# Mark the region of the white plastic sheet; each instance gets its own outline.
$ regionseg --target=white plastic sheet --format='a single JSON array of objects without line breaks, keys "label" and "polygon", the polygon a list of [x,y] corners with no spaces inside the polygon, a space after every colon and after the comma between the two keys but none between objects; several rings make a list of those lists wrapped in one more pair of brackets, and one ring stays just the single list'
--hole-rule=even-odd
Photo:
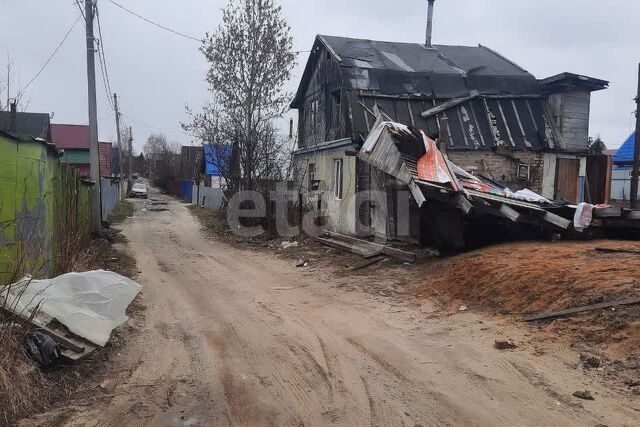
[{"label": "white plastic sheet", "polygon": [[584,229],[589,227],[592,221],[593,205],[586,203],[580,203],[578,206],[574,215],[574,228],[581,233]]},{"label": "white plastic sheet", "polygon": [[68,328],[71,332],[100,346],[104,346],[109,339],[112,330],[126,322],[128,318],[125,313],[126,309],[140,291],[142,286],[132,280],[113,272],[97,270],[88,272],[64,274],[53,279],[39,280],[31,280],[25,278],[4,290],[2,294],[11,310],[23,316],[30,316],[34,310],[57,320]]}]

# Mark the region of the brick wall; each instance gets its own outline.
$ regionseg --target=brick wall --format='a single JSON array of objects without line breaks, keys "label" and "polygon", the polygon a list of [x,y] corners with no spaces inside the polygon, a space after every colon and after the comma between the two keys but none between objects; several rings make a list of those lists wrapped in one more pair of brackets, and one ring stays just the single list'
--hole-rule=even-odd
[{"label": "brick wall", "polygon": [[[544,163],[543,154],[540,152],[525,150],[520,151],[501,152],[489,151],[448,151],[447,154],[450,160],[457,165],[466,170],[471,170],[490,179],[515,191],[526,188],[538,193],[542,193],[543,185]],[[530,166],[530,173],[529,180],[517,178],[518,163],[526,164]]]}]

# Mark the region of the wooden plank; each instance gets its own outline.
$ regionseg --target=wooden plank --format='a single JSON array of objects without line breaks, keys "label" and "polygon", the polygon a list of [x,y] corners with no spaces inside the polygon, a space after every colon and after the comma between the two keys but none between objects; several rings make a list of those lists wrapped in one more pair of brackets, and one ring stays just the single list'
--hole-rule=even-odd
[{"label": "wooden plank", "polygon": [[316,240],[323,244],[337,249],[356,254],[365,258],[370,258],[380,254],[377,252],[344,242],[338,241],[337,240],[318,237],[315,237],[315,241]]},{"label": "wooden plank", "polygon": [[521,214],[517,211],[509,206],[505,204],[501,204],[499,209],[498,210],[498,211],[501,215],[514,222],[518,222],[521,218]]},{"label": "wooden plank", "polygon": [[542,218],[549,223],[561,228],[566,229],[570,226],[571,222],[571,221],[550,212],[546,211],[543,215]]},{"label": "wooden plank", "polygon": [[595,251],[606,253],[620,253],[631,254],[640,255],[640,250],[636,250],[620,248],[609,248],[597,247],[596,246]]},{"label": "wooden plank", "polygon": [[383,260],[387,258],[383,255],[380,255],[373,257],[362,261],[355,264],[348,268],[348,271],[356,271],[370,266],[382,261]]},{"label": "wooden plank", "polygon": [[372,251],[374,251],[378,254],[382,253],[386,255],[405,262],[416,262],[416,254],[412,252],[402,250],[377,243],[368,241],[345,235],[329,231],[325,231],[326,234],[335,239],[343,240],[356,245],[361,245]]},{"label": "wooden plank", "polygon": [[49,336],[61,346],[67,349],[77,353],[83,353],[85,350],[85,348],[78,345],[68,339],[48,328],[40,326],[38,326],[37,330]]},{"label": "wooden plank", "polygon": [[622,300],[579,307],[553,312],[524,316],[523,321],[527,322],[541,320],[551,319],[576,314],[596,310],[620,306],[640,304],[640,298],[636,298],[634,299]]},{"label": "wooden plank", "polygon": [[461,104],[473,99],[479,96],[479,94],[476,90],[476,92],[469,96],[462,98],[457,98],[439,105],[435,107],[425,111],[421,113],[422,117],[426,119],[435,115],[442,113],[447,110]]},{"label": "wooden plank", "polygon": [[456,207],[462,211],[465,215],[469,215],[471,212],[473,208],[473,206],[465,196],[463,193],[458,193],[454,198],[454,203]]}]

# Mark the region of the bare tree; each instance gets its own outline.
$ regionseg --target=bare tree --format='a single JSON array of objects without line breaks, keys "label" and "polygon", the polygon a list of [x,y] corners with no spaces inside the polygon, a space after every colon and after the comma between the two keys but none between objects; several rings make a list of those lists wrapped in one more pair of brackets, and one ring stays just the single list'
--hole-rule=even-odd
[{"label": "bare tree", "polygon": [[283,87],[290,77],[295,63],[290,28],[282,16],[281,9],[273,0],[230,0],[223,12],[223,21],[214,34],[208,34],[201,49],[210,65],[207,80],[219,106],[219,110],[210,107],[194,117],[192,130],[206,136],[210,133],[231,143],[233,148],[229,176],[245,189],[253,189],[257,179],[264,178],[264,173],[276,170],[267,164],[273,157],[275,148],[266,145],[275,143],[273,121],[284,113],[290,94],[283,93]]},{"label": "bare tree", "polygon": [[165,135],[158,133],[154,133],[149,136],[142,149],[150,163],[150,167],[151,177],[155,185],[167,191],[171,191],[171,184],[178,179],[180,166],[179,157],[179,144],[168,140]]},{"label": "bare tree", "polygon": [[23,91],[21,90],[16,78],[15,65],[12,61],[8,52],[7,51],[6,64],[3,68],[4,73],[0,73],[0,111],[9,111],[14,101],[19,110],[23,111],[26,110],[27,105],[23,105]]}]

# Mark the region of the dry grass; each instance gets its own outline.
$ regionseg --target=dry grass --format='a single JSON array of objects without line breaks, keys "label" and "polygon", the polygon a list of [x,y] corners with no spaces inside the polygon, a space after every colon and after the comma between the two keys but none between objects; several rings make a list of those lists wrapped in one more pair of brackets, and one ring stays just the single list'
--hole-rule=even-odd
[{"label": "dry grass", "polygon": [[2,350],[0,354],[0,425],[9,425],[11,421],[34,412],[43,408],[42,402],[46,401],[53,385],[26,356],[23,350],[21,339],[25,332],[25,328],[21,325],[0,317],[0,342],[2,342]]},{"label": "dry grass", "polygon": [[[59,400],[73,391],[87,377],[95,374],[97,364],[102,360],[99,355],[80,364],[74,364],[74,372],[64,368],[42,373],[35,364],[28,359],[23,349],[22,341],[31,326],[0,308],[0,367],[0,426],[10,424],[16,420],[44,410],[52,402]],[[85,271],[97,269],[107,269],[129,277],[133,276],[137,270],[135,260],[128,254],[113,247],[110,242],[126,243],[126,239],[116,232],[111,231],[104,234],[107,238],[92,240],[85,249],[67,252],[71,256],[65,260],[65,271],[60,271],[60,274],[70,271]],[[83,370],[82,374],[77,376],[79,370]]]}]

